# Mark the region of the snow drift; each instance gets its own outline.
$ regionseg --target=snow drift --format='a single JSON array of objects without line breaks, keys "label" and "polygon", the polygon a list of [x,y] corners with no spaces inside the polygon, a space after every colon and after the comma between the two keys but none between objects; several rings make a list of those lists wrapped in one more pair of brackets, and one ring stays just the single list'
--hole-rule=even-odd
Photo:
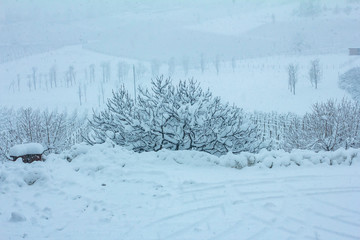
[{"label": "snow drift", "polygon": [[241,236],[245,239],[340,239],[356,239],[360,236],[358,231],[359,207],[356,200],[360,198],[359,150],[352,149],[333,152],[325,152],[295,151],[288,153],[281,151],[263,151],[258,154],[242,153],[238,155],[230,154],[218,157],[203,152],[162,150],[158,152],[136,153],[117,146],[108,141],[100,145],[90,146],[82,144],[76,145],[68,151],[58,155],[53,154],[48,156],[45,162],[35,162],[31,164],[25,164],[20,161],[0,163],[0,197],[2,205],[0,209],[0,235],[2,239],[99,239],[103,238],[112,239],[237,239]]}]

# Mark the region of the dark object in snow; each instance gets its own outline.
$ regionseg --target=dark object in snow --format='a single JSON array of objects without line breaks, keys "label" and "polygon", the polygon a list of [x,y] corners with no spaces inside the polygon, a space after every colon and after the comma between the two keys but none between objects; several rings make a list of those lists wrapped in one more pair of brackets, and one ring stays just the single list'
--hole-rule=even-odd
[{"label": "dark object in snow", "polygon": [[349,55],[360,55],[360,48],[349,48]]},{"label": "dark object in snow", "polygon": [[9,152],[9,154],[12,159],[12,161],[16,161],[20,157],[24,163],[31,163],[35,161],[42,161],[42,155],[44,152],[44,148],[41,144],[35,143],[29,143],[25,144],[22,144],[16,145],[11,148]]}]

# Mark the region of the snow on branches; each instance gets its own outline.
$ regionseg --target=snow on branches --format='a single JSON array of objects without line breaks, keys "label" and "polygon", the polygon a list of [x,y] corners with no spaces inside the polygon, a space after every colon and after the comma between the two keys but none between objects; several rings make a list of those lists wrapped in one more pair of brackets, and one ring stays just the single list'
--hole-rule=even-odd
[{"label": "snow on branches", "polygon": [[162,149],[181,150],[195,150],[202,151],[217,155],[221,155],[231,152],[249,151],[253,152],[259,150],[261,143],[257,128],[246,119],[242,109],[222,102],[220,98],[212,96],[209,90],[204,91],[197,82],[192,79],[185,81],[180,81],[177,85],[173,84],[170,78],[158,77],[152,81],[151,89],[140,89],[136,104],[125,88],[121,87],[117,92],[113,92],[112,98],[108,100],[107,109],[99,113],[94,113],[90,125],[93,131],[87,139],[93,143],[101,143],[109,139],[117,144],[139,152],[148,151],[158,151]]},{"label": "snow on branches", "polygon": [[307,113],[303,118],[295,118],[286,136],[287,140],[287,148],[292,149],[300,149],[333,151],[343,147],[343,148],[347,149],[351,147],[359,147],[360,145],[359,135],[360,131],[360,107],[358,103],[344,99],[340,102],[336,102],[335,100],[329,100],[324,103],[317,103],[313,105],[313,109],[311,113]]}]

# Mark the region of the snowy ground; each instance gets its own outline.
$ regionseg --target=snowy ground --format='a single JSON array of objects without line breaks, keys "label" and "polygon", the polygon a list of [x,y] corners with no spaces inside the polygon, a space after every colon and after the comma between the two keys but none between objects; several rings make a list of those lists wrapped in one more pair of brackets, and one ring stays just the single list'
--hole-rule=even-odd
[{"label": "snowy ground", "polygon": [[[211,163],[217,158],[204,153],[188,152],[167,152],[138,154],[103,145],[94,147],[79,146],[69,153],[58,156],[49,156],[46,162],[39,162],[32,164],[25,164],[18,162],[8,162],[0,164],[0,239],[180,239],[315,239],[360,239],[360,234],[360,170],[359,157],[355,158],[352,166],[340,165],[330,166],[326,164],[267,169],[259,166],[239,170],[221,166]],[[337,157],[340,161],[346,152],[339,152]],[[65,158],[74,159],[69,163]]]}]

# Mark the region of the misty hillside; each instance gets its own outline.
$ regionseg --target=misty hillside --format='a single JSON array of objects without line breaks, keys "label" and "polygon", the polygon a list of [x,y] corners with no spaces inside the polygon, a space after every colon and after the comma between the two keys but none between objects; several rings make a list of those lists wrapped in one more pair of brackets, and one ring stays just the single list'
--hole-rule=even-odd
[{"label": "misty hillside", "polygon": [[[125,1],[100,4],[93,2],[85,4],[81,2],[69,3],[73,8],[65,4],[45,4],[40,6],[49,11],[39,11],[38,3],[26,2],[20,4],[4,0],[3,5],[6,10],[1,14],[0,57],[0,71],[2,78],[1,99],[2,105],[18,106],[35,104],[40,107],[52,107],[55,101],[40,101],[47,96],[56,96],[58,104],[54,107],[59,107],[63,104],[80,107],[78,93],[80,83],[83,94],[92,94],[92,98],[83,96],[87,101],[81,104],[89,109],[104,104],[98,99],[101,91],[107,96],[121,84],[125,84],[129,89],[133,88],[131,73],[121,82],[118,76],[118,65],[120,61],[136,67],[137,75],[137,85],[147,85],[156,74],[170,75],[176,80],[194,77],[205,87],[210,87],[215,94],[248,110],[274,111],[303,113],[309,109],[312,103],[330,98],[340,98],[347,96],[346,92],[338,88],[337,77],[350,68],[359,64],[358,57],[348,57],[348,48],[356,46],[360,38],[360,33],[355,30],[359,24],[360,4],[355,1],[338,2],[318,1],[255,1],[210,1],[193,3],[188,0],[170,4],[166,1],[155,1],[154,3]],[[66,72],[71,65],[74,69],[78,83],[70,89],[63,83],[62,88],[52,89],[46,87],[49,69],[55,66],[60,81],[64,81]],[[297,96],[291,96],[287,90],[287,79],[286,67],[292,63],[299,64],[300,70]],[[310,64],[313,59],[320,59],[323,75],[318,91],[314,91],[310,83],[307,72]],[[105,91],[99,90],[103,62],[110,62],[111,82],[101,87]],[[41,96],[30,91],[29,79],[32,75],[35,68],[41,90]],[[95,64],[95,72],[97,84],[87,85],[90,64]],[[285,97],[289,104],[282,105]],[[66,91],[68,97],[62,98]]]}]

